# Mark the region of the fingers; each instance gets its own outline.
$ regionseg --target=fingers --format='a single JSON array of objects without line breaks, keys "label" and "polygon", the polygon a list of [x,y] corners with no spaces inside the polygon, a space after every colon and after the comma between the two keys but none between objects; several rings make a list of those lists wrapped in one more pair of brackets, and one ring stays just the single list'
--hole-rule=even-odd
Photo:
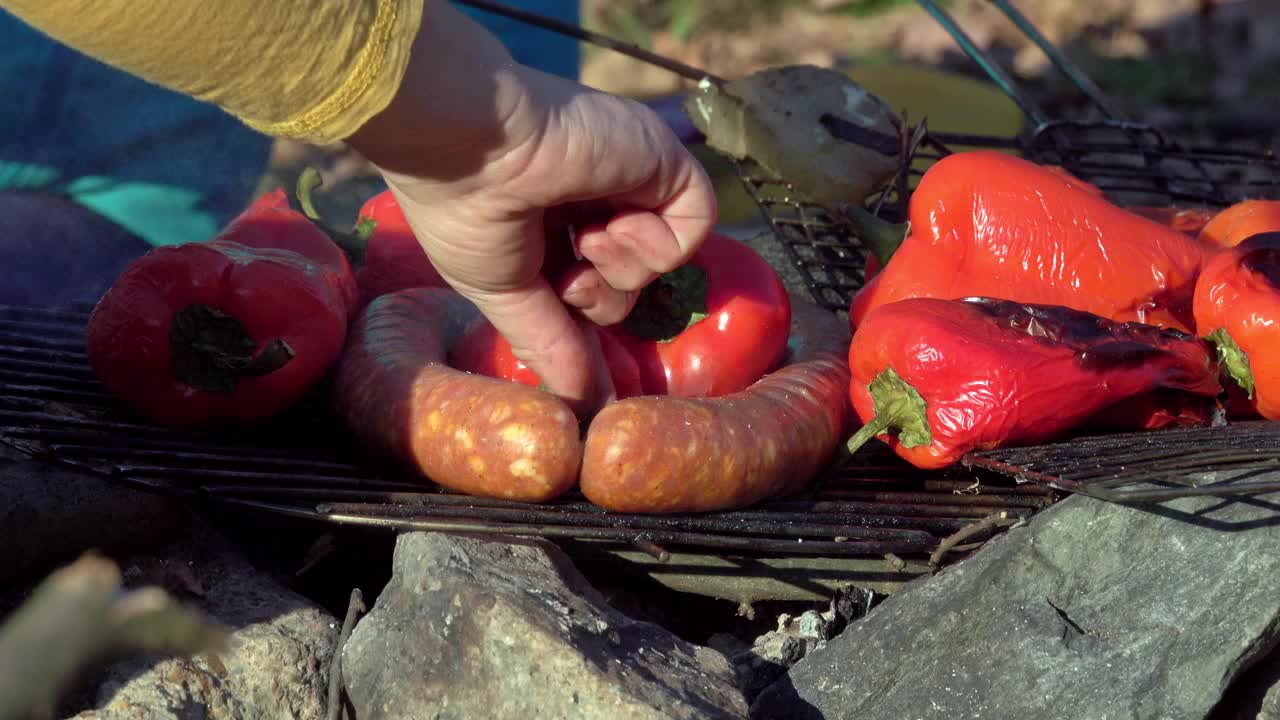
[{"label": "fingers", "polygon": [[540,377],[548,390],[564,399],[579,417],[591,413],[615,395],[597,338],[572,317],[569,310],[546,281],[539,277],[526,287],[500,292],[477,291],[464,285],[455,286],[459,292],[470,299],[510,343],[513,354]]},{"label": "fingers", "polygon": [[718,209],[713,186],[705,171],[664,125],[657,134],[661,161],[647,181],[628,191],[611,196],[610,203],[620,210],[607,227],[611,236],[634,238],[639,250],[648,253],[647,258],[663,267],[661,273],[683,264],[689,259],[715,225]]},{"label": "fingers", "polygon": [[[640,104],[628,105],[632,122],[603,125],[592,129],[606,134],[628,132],[629,138],[616,137],[590,146],[609,150],[583,164],[592,168],[590,194],[609,211],[604,217],[590,216],[585,220],[591,224],[578,226],[577,246],[582,256],[593,264],[606,284],[617,291],[638,291],[656,277],[689,261],[714,226],[718,212],[713,186],[704,169],[653,112]],[[609,315],[618,303],[616,297],[604,312]]]},{"label": "fingers", "polygon": [[557,282],[560,298],[568,305],[577,309],[585,318],[598,325],[611,325],[622,321],[630,312],[638,296],[638,291],[620,290],[603,276],[598,268],[588,263],[580,262],[572,266]]}]

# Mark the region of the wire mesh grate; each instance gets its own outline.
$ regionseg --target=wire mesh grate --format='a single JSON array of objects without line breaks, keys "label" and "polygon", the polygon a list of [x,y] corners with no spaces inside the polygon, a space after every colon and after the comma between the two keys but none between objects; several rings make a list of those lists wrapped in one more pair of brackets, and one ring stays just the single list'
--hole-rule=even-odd
[{"label": "wire mesh grate", "polygon": [[1153,502],[1194,495],[1241,496],[1280,491],[1280,423],[1268,421],[1245,421],[1214,427],[1177,429],[1076,438],[1072,442],[973,453],[963,461],[966,466],[994,471],[1024,481],[1034,482],[1107,500],[1127,502]]}]

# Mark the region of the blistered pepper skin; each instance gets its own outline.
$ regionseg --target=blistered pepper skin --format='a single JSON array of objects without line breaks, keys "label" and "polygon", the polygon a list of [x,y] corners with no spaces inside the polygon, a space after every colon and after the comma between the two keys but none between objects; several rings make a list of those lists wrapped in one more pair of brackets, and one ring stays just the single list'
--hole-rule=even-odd
[{"label": "blistered pepper skin", "polygon": [[1253,387],[1252,407],[1264,418],[1271,420],[1280,419],[1280,281],[1280,233],[1266,233],[1251,238],[1214,256],[1206,265],[1197,285],[1194,308],[1198,334],[1207,337],[1224,330],[1243,354]]},{"label": "blistered pepper skin", "polygon": [[948,155],[928,170],[913,193],[909,207],[910,234],[885,267],[853,299],[849,318],[854,328],[875,308],[910,297],[956,298],[991,294],[1018,302],[1067,306],[1118,321],[1136,321],[1191,332],[1193,287],[1206,250],[1192,237],[1112,204],[1102,196],[1052,170],[993,150]]},{"label": "blistered pepper skin", "polygon": [[919,468],[932,469],[953,465],[968,451],[1049,441],[1082,424],[1110,405],[1165,387],[1210,397],[1221,391],[1209,345],[1185,333],[1134,323],[1119,323],[1062,307],[1029,305],[987,298],[956,300],[917,298],[883,306],[869,314],[854,336],[848,353],[852,377],[849,396],[861,422],[870,423],[879,410],[869,385],[889,369],[921,396],[930,435],[929,441],[909,448],[895,435],[878,435],[900,456]]}]

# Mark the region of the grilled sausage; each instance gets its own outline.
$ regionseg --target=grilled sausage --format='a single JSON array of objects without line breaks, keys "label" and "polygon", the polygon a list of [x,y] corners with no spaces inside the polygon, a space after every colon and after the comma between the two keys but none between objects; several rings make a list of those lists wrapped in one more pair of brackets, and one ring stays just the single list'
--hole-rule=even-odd
[{"label": "grilled sausage", "polygon": [[718,510],[745,506],[766,498],[799,490],[827,463],[849,427],[851,416],[847,390],[851,378],[846,357],[850,339],[845,322],[813,305],[793,297],[792,328],[786,365],[740,392],[715,398],[689,399],[660,396],[630,398],[605,407],[591,423],[585,445],[580,489],[592,502],[609,509],[628,512],[663,513]]},{"label": "grilled sausage", "polygon": [[583,447],[577,419],[563,400],[535,388],[460,371],[447,365],[448,351],[478,316],[475,306],[448,288],[413,288],[381,296],[369,303],[354,324],[334,375],[334,405],[354,435],[371,450],[395,459],[443,486],[467,494],[532,502],[546,501],[567,491],[576,481]]}]

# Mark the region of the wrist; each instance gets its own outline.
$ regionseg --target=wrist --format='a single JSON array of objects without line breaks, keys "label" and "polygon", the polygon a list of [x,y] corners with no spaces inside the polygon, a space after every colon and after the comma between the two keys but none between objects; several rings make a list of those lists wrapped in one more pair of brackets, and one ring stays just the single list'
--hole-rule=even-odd
[{"label": "wrist", "polygon": [[348,139],[348,143],[385,171],[419,176],[453,174],[452,166],[462,162],[474,165],[476,158],[499,150],[511,142],[505,130],[508,118],[523,104],[527,95],[522,67],[516,63],[497,37],[445,0],[425,0],[421,22],[401,84],[392,102]]}]

